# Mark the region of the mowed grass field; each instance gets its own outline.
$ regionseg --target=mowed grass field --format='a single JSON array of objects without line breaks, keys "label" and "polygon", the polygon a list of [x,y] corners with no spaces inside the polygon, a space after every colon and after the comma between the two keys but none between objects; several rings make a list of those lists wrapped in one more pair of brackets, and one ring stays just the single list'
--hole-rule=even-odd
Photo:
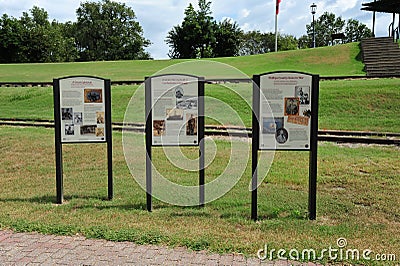
[{"label": "mowed grass field", "polygon": [[[248,256],[254,256],[267,244],[270,249],[311,249],[320,250],[335,247],[337,238],[346,238],[350,249],[371,249],[375,253],[395,254],[400,250],[399,231],[400,216],[398,191],[400,186],[398,157],[399,147],[357,146],[336,145],[328,143],[319,143],[317,221],[307,220],[308,178],[308,152],[277,152],[269,173],[259,188],[258,194],[260,219],[257,223],[250,220],[251,194],[248,189],[251,176],[250,164],[242,165],[245,169],[241,179],[227,194],[215,201],[207,204],[205,208],[174,206],[155,200],[153,213],[146,212],[146,194],[135,181],[127,168],[122,148],[121,133],[113,133],[114,200],[107,202],[107,178],[105,145],[64,145],[64,189],[65,203],[60,206],[55,204],[54,134],[52,129],[0,127],[0,165],[0,227],[21,231],[36,231],[49,234],[82,235],[92,238],[102,238],[117,241],[131,241],[141,244],[153,244],[173,246],[185,246],[191,249],[222,253],[242,253]],[[154,148],[153,157],[158,170],[170,180],[183,185],[195,185],[198,181],[197,173],[173,168],[160,149]],[[225,170],[230,157],[230,143],[225,140],[216,140],[217,154],[205,171],[207,183]],[[183,148],[185,154],[198,153],[193,147]],[[356,261],[368,265],[370,261]],[[205,146],[213,145],[209,140]]]},{"label": "mowed grass field", "polygon": [[[255,74],[261,74],[267,72],[279,70],[285,70],[298,71],[317,74],[324,76],[351,76],[355,75],[362,76],[366,74],[363,70],[364,66],[361,60],[361,54],[358,42],[349,44],[330,47],[273,53],[251,56],[212,59],[207,61],[213,61],[228,65],[238,69],[250,77]],[[200,60],[149,60],[147,61],[128,61],[106,62],[67,63],[47,64],[12,64],[0,65],[0,82],[50,82],[55,78],[73,75],[93,75],[117,81],[134,80],[141,80],[167,67],[184,62],[195,62]],[[206,77],[211,78],[215,73],[214,69],[209,69]]]},{"label": "mowed grass field", "polygon": [[[76,235],[120,241],[132,241],[139,244],[152,244],[187,247],[191,249],[223,253],[237,252],[253,257],[267,244],[270,249],[313,249],[318,251],[337,247],[337,238],[346,238],[350,249],[372,249],[372,257],[376,254],[395,254],[400,261],[400,199],[398,195],[400,183],[399,147],[387,146],[339,145],[319,142],[318,176],[317,221],[307,220],[308,180],[308,152],[277,152],[268,174],[261,185],[258,194],[260,220],[256,223],[250,220],[251,194],[248,189],[251,176],[250,161],[241,165],[245,170],[236,186],[225,195],[202,209],[195,207],[177,207],[155,200],[153,213],[146,212],[146,195],[131,175],[124,158],[121,133],[113,132],[114,200],[107,201],[106,145],[64,145],[64,188],[65,202],[62,206],[55,205],[54,129],[10,127],[3,126],[0,131],[0,227],[21,231],[36,231],[49,234]],[[321,81],[320,86],[320,106],[319,129],[364,130],[391,132],[400,132],[400,103],[400,79]],[[248,75],[278,70],[296,70],[329,76],[344,75],[363,75],[357,44],[247,57],[218,59],[239,68]],[[176,64],[176,60],[137,62],[109,62],[66,64],[0,65],[0,81],[47,81],[57,77],[80,74],[100,76],[116,80],[141,79],[159,70],[162,65]],[[0,90],[0,118],[53,119],[52,88],[2,88]],[[241,119],[246,126],[251,126],[251,108],[247,105],[251,96],[251,84],[206,85],[206,96],[226,103],[238,113],[240,118],[220,112],[213,104],[206,104],[206,113],[211,117],[224,117],[218,122],[210,117],[205,123],[239,124]],[[112,90],[113,122],[123,122],[126,108],[132,96],[139,104],[143,100],[140,86],[114,86]],[[205,171],[207,183],[219,176],[226,168],[231,156],[231,143],[225,139],[207,140],[206,147],[217,147],[216,155]],[[170,180],[179,184],[194,185],[198,182],[197,174],[172,167],[160,148],[153,151],[157,168]],[[181,150],[190,158],[198,151],[194,148],[186,147]],[[372,265],[391,265],[374,261],[351,261],[353,263]],[[140,114],[137,121],[145,119]]]}]

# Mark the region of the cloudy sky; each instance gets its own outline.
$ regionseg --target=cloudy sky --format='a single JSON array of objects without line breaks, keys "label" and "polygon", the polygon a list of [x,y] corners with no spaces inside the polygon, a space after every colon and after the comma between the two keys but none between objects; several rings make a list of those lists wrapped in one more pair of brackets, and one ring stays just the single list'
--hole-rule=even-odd
[{"label": "cloudy sky", "polygon": [[[172,27],[182,22],[185,8],[191,3],[197,8],[197,0],[115,0],[118,2],[125,3],[133,9],[139,22],[144,30],[144,36],[152,41],[152,45],[147,50],[156,59],[166,59],[169,49],[165,42],[165,38]],[[211,0],[213,16],[218,22],[228,17],[237,22],[243,30],[259,30],[263,32],[273,32],[275,23],[275,0],[237,0],[233,1],[223,0]],[[49,13],[50,20],[55,19],[61,22],[76,21],[76,10],[80,4],[81,0],[66,0],[62,1],[48,0],[0,0],[0,14],[7,14],[14,17],[19,18],[23,12],[28,10],[35,6],[43,8]],[[281,0],[278,22],[278,29],[281,33],[293,35],[299,37],[306,33],[305,25],[311,23],[312,17],[309,7],[314,1]],[[372,12],[361,11],[362,4],[373,0],[328,0],[324,1],[314,0],[317,7],[316,18],[326,12],[331,12],[345,19],[353,18],[362,22],[372,28]],[[379,13],[377,19],[376,36],[386,36],[388,27],[392,20],[391,15]]]}]

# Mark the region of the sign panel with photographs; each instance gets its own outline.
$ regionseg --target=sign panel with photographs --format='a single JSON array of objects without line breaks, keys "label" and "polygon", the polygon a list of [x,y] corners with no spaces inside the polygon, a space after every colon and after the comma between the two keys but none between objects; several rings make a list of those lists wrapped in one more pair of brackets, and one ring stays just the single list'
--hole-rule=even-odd
[{"label": "sign panel with photographs", "polygon": [[313,79],[312,75],[292,72],[286,73],[273,73],[260,76],[259,85],[260,92],[259,113],[259,149],[272,150],[310,150],[311,124],[311,99]]},{"label": "sign panel with photographs", "polygon": [[106,110],[105,87],[105,81],[102,79],[87,77],[72,77],[59,80],[59,88],[61,127],[61,143],[88,142],[106,142],[106,119],[105,114]]},{"label": "sign panel with photographs", "polygon": [[253,99],[252,130],[253,134],[252,145],[252,175],[251,188],[252,192],[251,217],[255,222],[257,219],[257,189],[259,185],[258,174],[257,170],[260,162],[258,154],[260,150],[294,150],[299,151],[304,150],[309,151],[309,189],[308,206],[309,220],[316,220],[317,169],[318,133],[318,110],[319,88],[319,75],[314,75],[298,72],[274,72],[260,75],[253,75]]},{"label": "sign panel with photographs", "polygon": [[163,145],[193,145],[197,146],[199,143],[199,138],[198,134],[199,128],[198,122],[199,112],[199,78],[185,75],[164,75],[152,77],[150,83],[151,107],[152,115],[151,119],[152,123],[152,145],[158,146]]}]

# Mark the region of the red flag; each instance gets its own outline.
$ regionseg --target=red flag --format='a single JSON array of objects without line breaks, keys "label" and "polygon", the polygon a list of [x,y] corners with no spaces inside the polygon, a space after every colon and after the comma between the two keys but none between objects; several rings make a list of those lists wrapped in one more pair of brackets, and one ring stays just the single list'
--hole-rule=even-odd
[{"label": "red flag", "polygon": [[276,15],[280,14],[279,13],[279,5],[281,1],[282,0],[276,0]]}]

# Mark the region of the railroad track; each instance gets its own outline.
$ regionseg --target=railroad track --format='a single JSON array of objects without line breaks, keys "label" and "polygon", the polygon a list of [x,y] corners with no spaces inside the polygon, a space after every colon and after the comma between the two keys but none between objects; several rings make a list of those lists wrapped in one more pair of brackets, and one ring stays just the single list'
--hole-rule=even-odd
[{"label": "railroad track", "polygon": [[[318,130],[318,141],[322,141],[340,143],[357,143],[368,144],[391,145],[400,146],[400,133],[380,132],[352,131],[324,130]],[[232,126],[223,126],[205,125],[205,136],[226,136],[248,138],[246,137],[252,138],[252,128],[247,128]],[[0,125],[7,126],[37,127],[54,128],[54,121],[50,120],[38,120],[14,119],[0,118]],[[116,122],[111,125],[114,131],[122,131],[124,130],[136,132],[144,132],[144,124],[138,123],[120,123]]]},{"label": "railroad track", "polygon": [[[53,87],[53,81],[49,81],[47,82],[0,82],[0,87],[17,87],[15,88],[22,87]],[[321,76],[320,79],[321,81],[326,80],[360,80],[371,79],[375,79],[378,77],[360,76]],[[204,81],[207,83],[251,83],[253,79],[240,78],[235,79],[208,79]],[[115,81],[112,80],[110,84],[114,86],[119,85],[141,85],[145,80],[137,80]],[[391,76],[386,78],[400,78],[400,76]]]}]

